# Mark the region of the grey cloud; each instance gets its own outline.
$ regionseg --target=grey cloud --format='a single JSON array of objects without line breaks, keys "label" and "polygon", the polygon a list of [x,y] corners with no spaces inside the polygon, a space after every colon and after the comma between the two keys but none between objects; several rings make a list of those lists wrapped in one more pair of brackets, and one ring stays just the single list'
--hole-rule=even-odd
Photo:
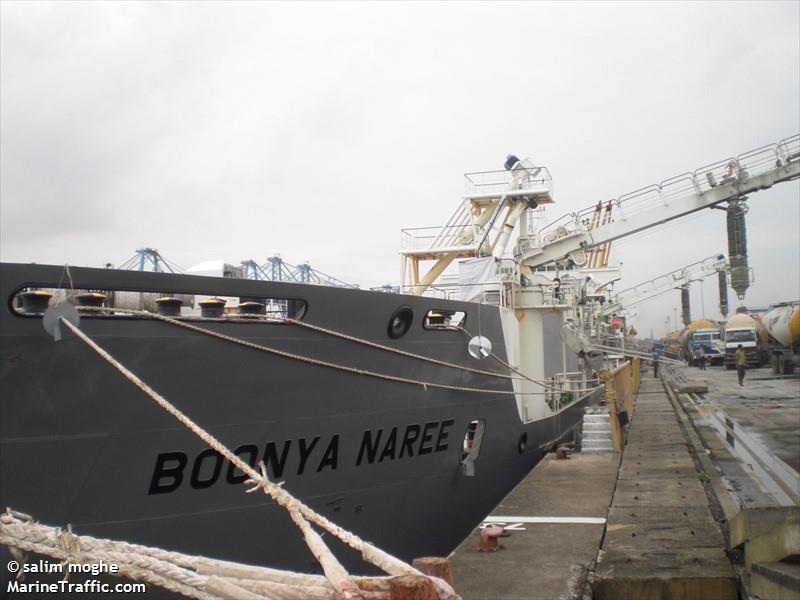
[{"label": "grey cloud", "polygon": [[[369,286],[398,280],[399,228],[443,223],[460,198],[464,171],[500,168],[505,153],[530,154],[554,173],[557,203],[548,217],[575,210],[800,130],[800,7],[795,3],[483,3],[142,3],[1,3],[0,35],[0,252],[5,260],[96,264],[127,259],[137,246],[152,245],[183,267],[210,258],[262,260],[278,250],[290,261],[310,260],[319,270]],[[773,246],[753,245],[757,281],[751,293],[761,303],[800,294],[797,274],[774,277],[772,267],[796,250],[796,183],[754,196],[749,225],[755,235],[769,235]],[[617,246],[628,285],[724,249],[724,227],[719,218],[707,216]],[[669,305],[654,304],[640,320],[661,329]],[[675,244],[694,235],[697,242]]]}]

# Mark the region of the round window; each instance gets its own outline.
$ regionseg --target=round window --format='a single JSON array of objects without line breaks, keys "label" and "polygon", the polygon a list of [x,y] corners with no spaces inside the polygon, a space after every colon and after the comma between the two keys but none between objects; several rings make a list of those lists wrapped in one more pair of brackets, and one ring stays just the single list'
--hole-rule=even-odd
[{"label": "round window", "polygon": [[413,320],[413,313],[410,307],[405,306],[397,309],[390,318],[388,325],[387,332],[390,338],[395,339],[399,338],[406,334],[410,328]]}]

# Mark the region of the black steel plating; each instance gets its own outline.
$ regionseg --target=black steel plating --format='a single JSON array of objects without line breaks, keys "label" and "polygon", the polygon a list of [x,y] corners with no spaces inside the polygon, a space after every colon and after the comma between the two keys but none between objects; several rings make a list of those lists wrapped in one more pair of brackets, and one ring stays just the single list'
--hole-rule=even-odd
[{"label": "black steel plating", "polygon": [[[402,558],[448,554],[543,456],[543,452],[580,420],[587,397],[550,418],[523,425],[513,395],[469,393],[358,376],[260,352],[152,320],[127,316],[85,315],[80,329],[250,464],[264,459],[273,478],[284,481],[288,490],[336,522]],[[77,532],[232,560],[309,571],[315,563],[287,514],[262,494],[243,494],[244,475],[188,432],[74,336],[56,342],[43,330],[41,317],[17,314],[11,305],[14,294],[24,287],[52,287],[61,279],[62,266],[2,264],[0,290],[5,303],[0,312],[0,504],[30,513],[46,524],[72,524]],[[304,303],[306,322],[459,365],[487,368],[467,353],[466,338],[458,331],[425,328],[417,319],[400,339],[391,339],[386,324],[401,305],[422,316],[433,308],[465,312],[472,322],[480,321],[498,356],[506,360],[498,308],[467,303],[319,286],[100,269],[70,268],[75,289],[126,290],[239,297],[286,298]],[[286,324],[217,319],[202,323],[205,328],[297,354],[405,378],[490,390],[512,390],[508,380],[438,366]],[[486,422],[474,476],[465,477],[461,468],[462,438],[473,419]],[[368,572],[357,555],[334,542],[333,549],[355,572]]]}]

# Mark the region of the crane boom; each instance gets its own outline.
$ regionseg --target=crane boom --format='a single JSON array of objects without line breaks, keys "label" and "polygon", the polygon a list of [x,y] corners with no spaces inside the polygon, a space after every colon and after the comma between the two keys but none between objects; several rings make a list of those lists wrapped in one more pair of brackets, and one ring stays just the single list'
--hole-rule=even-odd
[{"label": "crane boom", "polygon": [[610,315],[637,304],[654,298],[671,290],[705,278],[718,272],[729,268],[728,262],[723,255],[714,255],[703,260],[643,282],[619,292],[612,297],[610,302],[603,307],[602,311],[603,315]]},{"label": "crane boom", "polygon": [[533,269],[550,263],[571,260],[579,265],[585,264],[587,251],[602,245],[722,203],[740,199],[751,193],[770,188],[775,184],[800,178],[800,135],[795,135],[780,142],[751,151],[732,159],[728,159],[625,195],[614,201],[616,217],[614,221],[589,228],[585,217],[594,207],[562,217],[543,230],[541,243],[527,248],[521,257],[521,262]]}]

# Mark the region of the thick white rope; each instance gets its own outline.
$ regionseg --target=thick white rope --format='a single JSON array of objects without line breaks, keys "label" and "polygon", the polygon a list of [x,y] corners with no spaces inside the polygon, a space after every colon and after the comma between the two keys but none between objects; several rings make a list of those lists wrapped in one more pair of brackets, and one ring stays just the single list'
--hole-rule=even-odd
[{"label": "thick white rope", "polygon": [[[130,381],[194,433],[210,447],[215,450],[249,477],[248,483],[255,484],[254,490],[260,488],[277,503],[288,510],[294,519],[296,513],[334,535],[345,543],[361,553],[363,558],[391,575],[412,575],[424,576],[420,571],[363,540],[354,534],[343,529],[295,498],[281,487],[270,481],[266,475],[266,468],[262,460],[259,464],[262,472],[258,472],[213,436],[202,428],[115,359],[107,352],[66,319],[61,318],[60,322],[70,329],[74,334],[114,367]],[[350,585],[356,586],[347,578],[343,580],[335,565],[342,568],[331,553],[321,564],[327,578],[344,598],[351,594]],[[430,577],[442,599],[458,597],[448,584],[439,578]]]},{"label": "thick white rope", "polygon": [[235,581],[235,584],[251,592],[267,596],[272,600],[338,600],[336,592],[329,585],[325,587],[309,585],[291,585],[254,579],[239,578],[235,579],[222,577],[215,575],[210,576],[225,581]]},{"label": "thick white rope", "polygon": [[[14,549],[56,558],[63,564],[61,573],[69,573],[69,564],[97,565],[101,562],[119,568],[114,575],[148,583],[198,600],[215,600],[219,598],[238,600],[245,598],[261,600],[337,600],[341,598],[325,579],[314,575],[293,574],[294,582],[289,584],[269,579],[247,577],[262,569],[241,564],[236,572],[209,572],[202,567],[207,563],[220,561],[142,546],[136,547],[145,552],[131,551],[132,545],[124,542],[81,535],[33,522],[29,516],[8,509],[5,514],[0,515],[0,542]],[[153,560],[146,554],[168,554],[180,563]],[[20,562],[27,560],[23,555]],[[280,575],[281,571],[271,570]]]},{"label": "thick white rope", "polygon": [[85,536],[76,536],[60,529],[23,521],[14,513],[8,511],[0,517],[0,543],[25,551],[50,556],[59,560],[66,565],[70,563],[98,563],[102,561],[119,566],[119,575],[135,580],[140,580],[186,596],[200,600],[211,600],[215,598],[202,590],[206,579],[178,566],[133,553],[115,552],[112,540],[92,540],[96,542],[105,542],[100,550],[97,543],[90,549],[84,546],[89,539]]},{"label": "thick white rope", "polygon": [[[320,575],[305,574],[259,566],[248,565],[204,557],[193,556],[187,565],[181,566],[192,566],[199,574],[216,575],[231,578],[265,581],[284,584],[288,586],[299,585],[308,585],[331,588],[325,577]],[[182,558],[184,555],[177,554]]]}]

